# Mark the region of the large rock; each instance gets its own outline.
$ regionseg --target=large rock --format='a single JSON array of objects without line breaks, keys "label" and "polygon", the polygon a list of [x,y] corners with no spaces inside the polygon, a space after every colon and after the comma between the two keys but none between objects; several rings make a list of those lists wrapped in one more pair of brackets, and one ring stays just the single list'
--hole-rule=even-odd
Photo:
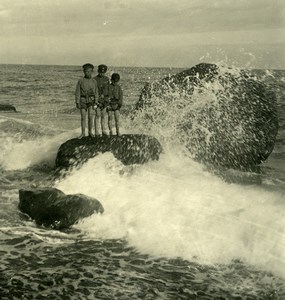
[{"label": "large rock", "polygon": [[79,139],[72,139],[67,141],[61,145],[58,151],[56,159],[56,167],[60,169],[64,168],[66,169],[70,167],[79,165],[94,157],[99,153],[110,152],[125,165],[138,164],[143,164],[151,160],[158,160],[159,156],[162,151],[162,148],[159,142],[154,137],[138,134],[127,134],[119,137],[115,136],[101,137],[86,137]]},{"label": "large rock", "polygon": [[146,84],[143,89],[136,107],[138,111],[135,117],[143,115],[146,121],[154,122],[161,127],[161,119],[169,117],[168,125],[176,127],[175,133],[179,138],[181,143],[185,145],[196,160],[215,166],[238,169],[250,169],[266,160],[274,148],[275,140],[278,130],[278,120],[275,94],[267,88],[265,84],[248,71],[219,67],[213,64],[206,64],[202,63],[182,72],[155,82]]},{"label": "large rock", "polygon": [[90,216],[94,213],[103,213],[104,209],[100,202],[93,198],[80,194],[67,195],[55,188],[39,188],[41,189],[23,190],[19,190],[19,203],[18,207],[20,211],[30,216],[31,219],[35,220],[37,225],[48,227],[55,229],[65,229],[76,223],[79,219]]},{"label": "large rock", "polygon": [[0,111],[5,111],[16,112],[16,108],[12,105],[8,104],[0,104]]}]

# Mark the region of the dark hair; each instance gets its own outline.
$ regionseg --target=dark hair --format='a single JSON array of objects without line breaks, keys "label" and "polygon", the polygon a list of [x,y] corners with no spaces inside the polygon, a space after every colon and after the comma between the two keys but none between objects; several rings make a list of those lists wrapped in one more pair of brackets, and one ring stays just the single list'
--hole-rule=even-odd
[{"label": "dark hair", "polygon": [[98,72],[100,72],[105,73],[107,70],[107,66],[103,64],[100,64],[98,67]]},{"label": "dark hair", "polygon": [[117,73],[113,73],[111,77],[111,80],[115,82],[118,82],[120,79],[120,75]]},{"label": "dark hair", "polygon": [[82,66],[83,70],[90,69],[88,68],[94,69],[94,65],[90,64],[91,63],[87,63]]}]

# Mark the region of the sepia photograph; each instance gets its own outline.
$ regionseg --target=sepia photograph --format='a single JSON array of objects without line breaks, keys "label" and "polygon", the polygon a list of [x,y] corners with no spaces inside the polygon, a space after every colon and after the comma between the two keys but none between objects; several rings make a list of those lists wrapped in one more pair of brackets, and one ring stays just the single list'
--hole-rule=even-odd
[{"label": "sepia photograph", "polygon": [[7,300],[209,300],[285,300],[285,1],[275,0],[0,0],[0,300]]}]

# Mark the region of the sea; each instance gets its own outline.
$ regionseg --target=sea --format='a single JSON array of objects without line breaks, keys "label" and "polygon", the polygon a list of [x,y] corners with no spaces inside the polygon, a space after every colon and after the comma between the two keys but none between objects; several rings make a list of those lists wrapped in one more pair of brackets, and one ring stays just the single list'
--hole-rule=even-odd
[{"label": "sea", "polygon": [[[13,104],[18,112],[0,112],[0,299],[149,299],[171,300],[188,299],[285,299],[285,70],[251,70],[268,88],[275,92],[278,104],[279,130],[273,151],[258,173],[232,170],[220,176],[192,158],[178,139],[175,129],[178,112],[174,111],[161,121],[152,126],[149,120],[131,117],[131,112],[145,83],[160,79],[183,70],[174,68],[110,67],[107,76],[117,71],[121,76],[121,83],[124,93],[124,103],[121,113],[121,133],[143,133],[155,136],[161,143],[164,150],[158,161],[152,161],[142,165],[125,166],[110,153],[100,154],[61,176],[55,174],[55,161],[57,152],[61,144],[80,135],[80,113],[75,109],[74,92],[77,81],[83,74],[80,66],[10,65],[0,65],[0,104]],[[37,226],[33,221],[19,211],[19,189],[55,187],[67,194],[81,193],[99,199],[105,210],[102,215],[95,214],[78,222],[69,229],[60,231]],[[201,101],[207,101],[205,94],[197,94]],[[158,121],[160,115],[153,115]]]}]

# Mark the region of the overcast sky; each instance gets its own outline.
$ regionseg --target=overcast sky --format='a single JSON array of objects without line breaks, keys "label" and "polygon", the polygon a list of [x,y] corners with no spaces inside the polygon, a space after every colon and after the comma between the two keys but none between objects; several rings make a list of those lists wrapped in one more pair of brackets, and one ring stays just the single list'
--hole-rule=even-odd
[{"label": "overcast sky", "polygon": [[190,67],[202,61],[212,62],[223,61],[240,66],[267,68],[285,68],[285,0],[124,0],[0,0],[0,63],[58,64],[69,65],[80,65],[88,61],[95,64],[104,63],[115,66],[147,66]]}]

